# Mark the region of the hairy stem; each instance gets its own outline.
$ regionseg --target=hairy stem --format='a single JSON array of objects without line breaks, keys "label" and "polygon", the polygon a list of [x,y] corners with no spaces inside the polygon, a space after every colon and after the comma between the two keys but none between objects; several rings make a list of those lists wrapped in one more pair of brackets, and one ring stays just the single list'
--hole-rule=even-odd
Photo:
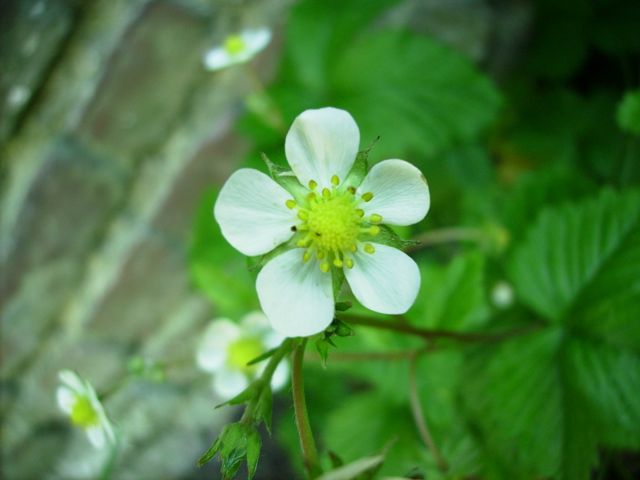
[{"label": "hairy stem", "polygon": [[426,447],[430,450],[437,463],[439,470],[445,473],[448,469],[448,465],[434,441],[427,424],[426,419],[423,413],[418,393],[416,380],[417,370],[417,362],[418,356],[414,355],[410,360],[409,365],[409,392],[412,415],[421,438]]},{"label": "hairy stem", "polygon": [[531,326],[495,333],[467,333],[436,329],[425,329],[413,326],[407,323],[395,321],[389,321],[349,314],[342,314],[337,318],[351,324],[371,327],[385,330],[389,330],[420,337],[427,340],[448,339],[460,342],[470,343],[481,342],[493,342],[520,335],[536,330],[538,326]]},{"label": "hairy stem", "polygon": [[303,367],[304,353],[307,341],[305,337],[294,350],[292,373],[292,391],[296,425],[298,432],[304,463],[310,478],[317,476],[320,472],[317,449],[313,436],[309,420],[304,391],[303,372]]}]

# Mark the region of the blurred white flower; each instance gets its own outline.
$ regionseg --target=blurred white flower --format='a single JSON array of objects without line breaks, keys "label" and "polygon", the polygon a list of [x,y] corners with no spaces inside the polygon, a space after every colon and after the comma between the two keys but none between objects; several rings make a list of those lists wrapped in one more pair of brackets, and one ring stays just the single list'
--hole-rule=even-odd
[{"label": "blurred white flower", "polygon": [[102,448],[109,444],[114,444],[116,439],[114,429],[101,404],[94,389],[89,382],[83,379],[74,372],[69,370],[63,370],[58,373],[61,384],[56,391],[57,401],[60,409],[70,417],[72,424],[85,430],[91,443],[97,448]]},{"label": "blurred white flower", "polygon": [[[196,354],[197,364],[202,370],[214,374],[212,385],[214,392],[222,399],[230,399],[244,390],[252,380],[260,376],[267,364],[268,359],[248,367],[247,363],[281,344],[283,337],[272,330],[266,317],[262,312],[257,311],[248,314],[241,320],[239,324],[225,318],[214,319],[205,332]],[[271,382],[271,386],[274,391],[280,389],[287,383],[289,367],[286,361],[282,361],[275,370]]]},{"label": "blurred white flower", "polygon": [[249,256],[262,255],[288,241],[291,248],[269,261],[259,273],[256,286],[262,308],[276,331],[288,337],[309,336],[323,331],[332,321],[334,314],[333,275],[343,273],[359,303],[374,311],[387,314],[405,313],[415,301],[420,286],[420,274],[416,263],[405,253],[375,240],[381,231],[380,223],[403,226],[415,224],[424,218],[431,206],[427,181],[418,169],[406,161],[395,159],[385,160],[373,166],[364,178],[349,175],[359,150],[360,132],[349,112],[332,107],[304,111],[296,118],[286,137],[285,151],[288,162],[299,183],[294,191],[288,191],[265,174],[253,169],[242,169],[234,173],[222,188],[214,208],[214,214],[224,236],[234,248]]},{"label": "blurred white flower", "polygon": [[494,286],[491,292],[491,299],[493,303],[496,307],[501,309],[505,309],[509,307],[513,304],[514,298],[514,292],[512,286],[508,282],[504,281],[498,281]]},{"label": "blurred white flower", "polygon": [[246,30],[238,34],[229,35],[224,41],[222,45],[218,45],[205,52],[203,59],[203,63],[205,68],[210,71],[219,70],[235,64],[242,63],[248,61],[267,46],[271,39],[272,35],[270,30],[266,28],[260,28],[258,29]]}]

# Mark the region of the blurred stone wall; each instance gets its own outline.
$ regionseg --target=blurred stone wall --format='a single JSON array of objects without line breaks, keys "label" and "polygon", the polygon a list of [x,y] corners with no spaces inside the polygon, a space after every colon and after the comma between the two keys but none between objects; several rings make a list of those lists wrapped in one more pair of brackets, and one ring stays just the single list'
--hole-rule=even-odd
[{"label": "blurred stone wall", "polygon": [[[208,382],[193,372],[193,351],[200,331],[212,314],[210,305],[190,288],[185,267],[192,215],[206,187],[223,181],[247,150],[231,128],[249,87],[238,68],[210,74],[202,69],[200,58],[206,49],[232,31],[250,25],[269,25],[278,28],[288,2],[283,0],[232,1],[58,0],[1,2],[0,55],[0,137],[2,165],[0,234],[1,376],[2,479],[93,478],[105,457],[89,445],[82,431],[71,429],[54,402],[58,369],[73,368],[92,381],[99,392],[113,387],[125,376],[128,360],[133,354],[168,363],[168,381],[160,384],[138,380],[125,385],[107,399],[107,410],[124,431],[127,441],[113,476],[119,479],[196,478],[213,475],[213,468],[197,472],[196,461],[212,439],[217,423]],[[267,73],[274,64],[276,44],[260,58],[259,70]]]}]

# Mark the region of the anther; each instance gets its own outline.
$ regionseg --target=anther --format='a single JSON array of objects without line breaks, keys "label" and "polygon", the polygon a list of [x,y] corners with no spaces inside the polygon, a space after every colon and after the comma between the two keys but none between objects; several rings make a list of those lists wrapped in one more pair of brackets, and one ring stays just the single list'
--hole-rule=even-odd
[{"label": "anther", "polygon": [[313,180],[310,180],[308,184],[310,190],[315,190],[315,189],[317,186],[317,182]]},{"label": "anther", "polygon": [[337,175],[333,175],[331,179],[331,183],[335,186],[338,186],[340,182],[339,177]]},{"label": "anther", "polygon": [[356,192],[356,188],[352,186],[349,186],[347,190],[352,194],[355,194]]},{"label": "anther", "polygon": [[355,211],[356,213],[359,217],[363,217],[365,213],[364,210],[360,209],[356,209]]},{"label": "anther", "polygon": [[350,269],[353,268],[354,264],[353,259],[349,258],[347,258],[346,257],[345,262],[346,267]]},{"label": "anther", "polygon": [[341,259],[337,258],[335,258],[333,262],[334,265],[339,268],[343,266],[343,263]]},{"label": "anther", "polygon": [[302,210],[300,210],[297,215],[301,220],[307,220],[308,218],[308,214],[306,211]]},{"label": "anther", "polygon": [[321,260],[324,259],[326,254],[325,253],[323,250],[319,250],[316,255],[317,259]]},{"label": "anther", "polygon": [[328,272],[330,268],[330,264],[327,262],[325,261],[320,264],[320,270],[325,273],[327,273]]},{"label": "anther", "polygon": [[307,195],[307,199],[310,201],[315,200],[317,196],[315,192],[311,192]]},{"label": "anther", "polygon": [[296,203],[294,200],[290,199],[288,199],[285,203],[285,204],[289,209],[293,209],[296,207]]},{"label": "anther", "polygon": [[371,226],[369,230],[370,234],[374,236],[378,235],[380,232],[380,227],[376,225],[372,226]]},{"label": "anther", "polygon": [[307,262],[311,259],[312,255],[310,251],[308,250],[307,249],[304,253],[303,258],[303,262]]},{"label": "anther", "polygon": [[372,214],[369,219],[371,223],[377,224],[382,222],[382,216],[378,214]]},{"label": "anther", "polygon": [[367,192],[363,194],[362,194],[361,198],[366,202],[369,202],[373,197],[373,193],[371,192]]},{"label": "anther", "polygon": [[371,254],[375,253],[375,248],[372,244],[368,243],[364,245],[364,251],[369,254]]},{"label": "anther", "polygon": [[322,193],[323,197],[326,199],[328,199],[331,195],[331,193],[329,189],[327,188],[323,188]]}]

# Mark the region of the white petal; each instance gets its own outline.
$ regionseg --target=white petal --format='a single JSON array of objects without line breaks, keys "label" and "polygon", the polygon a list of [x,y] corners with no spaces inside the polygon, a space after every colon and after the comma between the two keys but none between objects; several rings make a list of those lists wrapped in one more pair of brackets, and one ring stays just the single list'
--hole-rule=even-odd
[{"label": "white petal", "polygon": [[277,391],[283,388],[287,384],[289,375],[289,365],[286,360],[282,360],[278,365],[275,370],[272,377],[271,382],[271,386],[273,391]]},{"label": "white petal", "polygon": [[417,265],[409,256],[397,249],[382,244],[373,244],[376,252],[372,254],[364,253],[361,247],[354,255],[354,267],[350,269],[344,268],[346,278],[354,295],[362,305],[371,310],[386,314],[400,314],[406,312],[414,302],[420,286],[420,274]]},{"label": "white petal", "polygon": [[96,425],[86,429],[86,432],[91,443],[95,448],[100,449],[104,447],[107,439],[104,431],[101,425]]},{"label": "white petal", "polygon": [[241,35],[246,45],[246,49],[245,51],[248,58],[250,58],[254,56],[268,45],[272,37],[270,29],[265,28],[261,28],[257,29],[244,31]]},{"label": "white petal", "polygon": [[68,370],[61,370],[58,374],[61,383],[77,394],[86,395],[86,388],[85,383],[74,371]]},{"label": "white petal", "polygon": [[217,46],[205,52],[202,61],[206,70],[211,71],[215,71],[240,62],[243,61],[236,56],[230,55],[223,46]]},{"label": "white petal", "polygon": [[230,320],[224,318],[220,318],[213,320],[206,330],[198,348],[196,355],[196,360],[198,365],[202,370],[210,372],[215,372],[226,363],[227,349],[228,345],[239,337],[241,333],[240,328]]},{"label": "white petal", "polygon": [[76,395],[68,387],[64,386],[59,386],[56,392],[57,403],[60,409],[66,414],[70,414],[73,406],[76,400]]},{"label": "white petal", "polygon": [[272,259],[258,274],[256,286],[261,306],[276,331],[287,337],[308,336],[321,332],[332,322],[334,311],[334,305],[332,291],[332,282],[330,273],[323,273],[315,260],[303,263],[302,258],[304,249],[292,249]]},{"label": "white petal", "polygon": [[232,398],[242,392],[249,384],[247,377],[242,373],[236,370],[232,370],[227,368],[222,368],[216,373],[212,383],[214,393],[222,399],[225,400]]},{"label": "white petal", "polygon": [[268,252],[289,239],[293,234],[290,227],[297,223],[295,212],[287,208],[285,204],[287,200],[292,199],[291,195],[265,174],[253,169],[240,169],[233,174],[222,187],[214,208],[214,215],[221,228],[222,234],[231,245],[244,254],[250,256],[260,255]]},{"label": "white petal", "polygon": [[293,171],[302,184],[306,186],[310,180],[315,180],[322,187],[330,187],[332,175],[337,175],[342,182],[353,165],[358,151],[360,139],[359,129],[351,115],[344,110],[328,107],[314,110],[306,110],[295,119],[286,137],[285,144],[285,149],[287,160]]},{"label": "white petal", "polygon": [[396,159],[383,161],[373,166],[358,189],[358,195],[370,192],[374,195],[372,200],[360,204],[366,215],[376,214],[381,215],[385,224],[396,225],[411,225],[417,223],[425,217],[430,207],[430,196],[426,180],[420,171],[416,167],[405,161]]}]

